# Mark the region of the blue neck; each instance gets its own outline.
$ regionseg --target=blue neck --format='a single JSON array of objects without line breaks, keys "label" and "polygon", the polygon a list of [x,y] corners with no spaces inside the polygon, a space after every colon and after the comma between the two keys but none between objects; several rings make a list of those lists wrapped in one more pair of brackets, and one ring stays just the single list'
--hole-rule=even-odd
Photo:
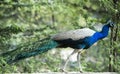
[{"label": "blue neck", "polygon": [[101,32],[97,32],[93,35],[94,41],[95,42],[100,39],[101,39],[105,38],[108,34],[109,30],[109,25],[107,24],[108,25],[104,25]]},{"label": "blue neck", "polygon": [[86,41],[87,45],[87,46],[84,47],[87,48],[88,48],[93,44],[99,40],[105,38],[108,34],[110,25],[109,27],[109,24],[105,24],[107,25],[104,25],[101,32],[98,32],[94,33],[94,35],[85,39],[87,42]]},{"label": "blue neck", "polygon": [[107,36],[109,31],[109,25],[104,25],[101,32],[100,32],[102,35],[101,39],[102,38],[103,38]]}]

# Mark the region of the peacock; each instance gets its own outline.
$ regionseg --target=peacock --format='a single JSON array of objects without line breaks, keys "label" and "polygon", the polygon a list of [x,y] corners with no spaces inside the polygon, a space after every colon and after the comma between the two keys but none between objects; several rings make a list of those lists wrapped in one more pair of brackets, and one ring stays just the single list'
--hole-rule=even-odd
[{"label": "peacock", "polygon": [[[63,69],[62,67],[62,71],[67,71],[65,70],[70,58],[73,54],[78,53],[77,56],[77,61],[79,65],[80,72],[82,72],[82,69],[80,61],[80,55],[82,51],[89,48],[96,42],[108,36],[109,29],[110,27],[114,27],[114,23],[110,20],[101,28],[103,29],[99,32],[93,30],[88,28],[79,29],[75,30],[71,30],[69,31],[63,32],[56,34],[53,36],[49,38],[47,38],[43,39],[37,42],[41,44],[36,47],[38,48],[35,48],[28,52],[27,51],[16,54],[14,57],[9,57],[9,59],[7,59],[7,63],[11,64],[12,63],[17,61],[23,59],[33,56],[44,53],[45,52],[54,48],[64,48],[69,47],[74,49],[72,53],[70,54],[66,60]],[[11,53],[16,53],[16,50],[12,50],[14,51],[10,51],[2,54],[3,55],[9,55]]]}]

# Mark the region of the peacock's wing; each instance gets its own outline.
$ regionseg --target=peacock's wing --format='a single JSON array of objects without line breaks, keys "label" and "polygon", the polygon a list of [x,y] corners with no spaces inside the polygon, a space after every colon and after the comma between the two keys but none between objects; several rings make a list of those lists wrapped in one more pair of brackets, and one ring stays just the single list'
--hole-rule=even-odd
[{"label": "peacock's wing", "polygon": [[53,36],[52,39],[55,40],[61,40],[70,39],[75,40],[82,39],[86,37],[91,36],[95,33],[95,31],[88,28],[84,28],[82,29],[72,30],[65,32],[59,33]]}]

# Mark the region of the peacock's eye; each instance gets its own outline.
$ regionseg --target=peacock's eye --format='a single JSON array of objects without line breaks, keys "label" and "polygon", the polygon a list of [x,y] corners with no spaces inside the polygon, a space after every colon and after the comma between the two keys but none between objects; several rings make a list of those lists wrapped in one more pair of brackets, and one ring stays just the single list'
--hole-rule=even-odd
[{"label": "peacock's eye", "polygon": [[111,27],[114,27],[114,23],[112,21],[110,24]]}]

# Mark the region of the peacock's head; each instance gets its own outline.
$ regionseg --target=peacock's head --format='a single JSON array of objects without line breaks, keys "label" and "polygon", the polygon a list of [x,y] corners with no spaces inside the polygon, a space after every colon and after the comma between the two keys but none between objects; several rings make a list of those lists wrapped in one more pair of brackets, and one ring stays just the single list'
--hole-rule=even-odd
[{"label": "peacock's head", "polygon": [[107,25],[108,23],[109,27],[114,27],[114,23],[110,20],[108,20]]}]

